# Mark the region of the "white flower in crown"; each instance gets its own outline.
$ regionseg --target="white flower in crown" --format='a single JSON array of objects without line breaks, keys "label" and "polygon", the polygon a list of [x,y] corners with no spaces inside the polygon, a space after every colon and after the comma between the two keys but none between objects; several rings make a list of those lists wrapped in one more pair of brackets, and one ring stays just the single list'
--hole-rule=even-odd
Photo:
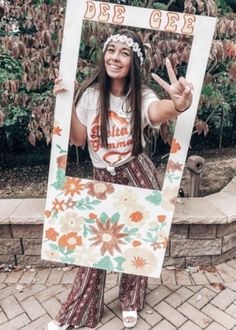
[{"label": "white flower in crown", "polygon": [[127,37],[123,35],[121,36],[120,36],[119,40],[121,41],[119,42],[126,43],[127,43]]},{"label": "white flower in crown", "polygon": [[127,38],[126,43],[130,48],[132,47],[134,42],[133,41],[131,38]]},{"label": "white flower in crown", "polygon": [[142,65],[144,61],[143,55],[140,48],[138,43],[133,41],[133,39],[124,35],[116,34],[117,35],[112,35],[108,38],[104,44],[103,48],[103,52],[105,52],[107,47],[109,43],[113,41],[115,42],[119,42],[126,43],[128,47],[132,48],[133,50],[137,55],[140,61],[141,66]]},{"label": "white flower in crown", "polygon": [[139,55],[137,54],[141,51],[140,50],[139,46],[137,42],[136,41],[133,45],[133,51],[138,53],[136,54]]}]

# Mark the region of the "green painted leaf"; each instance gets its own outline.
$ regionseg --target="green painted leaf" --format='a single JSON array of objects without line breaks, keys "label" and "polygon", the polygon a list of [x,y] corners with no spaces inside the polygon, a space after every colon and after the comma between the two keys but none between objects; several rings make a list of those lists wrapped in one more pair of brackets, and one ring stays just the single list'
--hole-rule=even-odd
[{"label": "green painted leaf", "polygon": [[103,212],[100,217],[100,219],[103,224],[106,223],[107,219],[108,219],[108,215],[104,212]]},{"label": "green painted leaf", "polygon": [[134,235],[140,230],[137,228],[132,228],[129,232],[130,235]]},{"label": "green painted leaf", "polygon": [[84,218],[84,221],[89,224],[93,224],[94,222],[95,221],[87,218]]},{"label": "green painted leaf", "polygon": [[126,259],[124,257],[120,256],[113,259],[117,262],[116,269],[118,271],[122,271],[125,269],[122,268],[122,264]]},{"label": "green painted leaf", "polygon": [[65,183],[65,172],[64,170],[59,168],[57,171],[56,178],[56,183],[55,181],[52,185],[55,189],[60,190],[62,189]]},{"label": "green painted leaf", "polygon": [[111,221],[113,224],[117,222],[120,218],[120,214],[118,212],[114,214],[113,214],[111,218]]},{"label": "green painted leaf", "polygon": [[111,271],[115,268],[114,267],[112,263],[111,258],[108,256],[103,257],[105,258],[99,259],[101,260],[93,265],[96,268],[106,269],[107,271]]},{"label": "green painted leaf", "polygon": [[49,245],[52,250],[58,251],[58,246],[56,244],[50,243]]},{"label": "green painted leaf", "polygon": [[85,225],[84,224],[83,236],[86,237],[87,237],[90,232],[87,226]]},{"label": "green painted leaf", "polygon": [[64,256],[60,258],[60,261],[64,263],[74,263],[75,261],[75,259],[73,258],[69,258],[66,256]]},{"label": "green painted leaf", "polygon": [[147,200],[151,203],[155,205],[160,205],[162,200],[162,196],[160,192],[159,191],[155,191],[153,192],[152,193],[152,194],[146,197],[146,201]]},{"label": "green painted leaf", "polygon": [[56,144],[57,148],[59,149],[59,153],[66,153],[67,155],[67,151],[62,149],[62,147],[60,145]]}]

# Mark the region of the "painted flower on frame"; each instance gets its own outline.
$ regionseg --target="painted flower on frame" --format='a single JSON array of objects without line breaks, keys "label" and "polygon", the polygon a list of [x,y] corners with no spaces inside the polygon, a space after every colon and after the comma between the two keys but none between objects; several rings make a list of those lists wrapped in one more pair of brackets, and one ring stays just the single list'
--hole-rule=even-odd
[{"label": "painted flower on frame", "polygon": [[113,204],[114,204],[114,207],[119,209],[122,208],[127,210],[133,210],[133,206],[137,204],[138,196],[136,192],[132,191],[132,194],[130,190],[130,189],[125,188],[120,191],[117,191],[113,196],[114,200],[115,200]]},{"label": "painted flower on frame", "polygon": [[72,200],[72,198],[69,198],[65,203],[66,208],[68,209],[69,208],[73,209],[77,202],[77,201]]},{"label": "painted flower on frame", "polygon": [[133,274],[141,274],[145,276],[149,276],[151,274],[150,273],[154,272],[157,266],[157,262],[158,260],[155,254],[150,251],[147,249],[139,247],[135,247],[129,249],[125,251],[124,256],[126,260],[122,265],[125,271],[126,271]]},{"label": "painted flower on frame", "polygon": [[58,236],[59,236],[59,233],[54,230],[56,229],[52,228],[50,228],[45,231],[45,235],[47,239],[52,241],[56,241]]},{"label": "painted flower on frame", "polygon": [[66,169],[67,161],[67,155],[62,155],[58,157],[57,158],[57,164],[58,168],[65,169]]},{"label": "painted flower on frame", "polygon": [[75,260],[75,264],[91,267],[100,257],[100,254],[98,250],[95,246],[91,246],[87,247],[83,245],[81,249],[76,254]]},{"label": "painted flower on frame", "polygon": [[114,250],[121,252],[120,245],[125,244],[126,244],[122,239],[129,235],[126,233],[122,232],[124,225],[117,222],[113,224],[111,222],[109,218],[104,225],[101,221],[97,219],[96,222],[97,228],[94,226],[90,226],[90,231],[92,235],[95,235],[88,240],[93,241],[94,241],[92,245],[92,246],[96,246],[101,245],[101,255],[103,255],[107,252],[111,255],[113,256]]},{"label": "painted flower on frame", "polygon": [[163,197],[161,206],[162,206],[163,209],[169,211],[173,211],[175,207],[176,201],[177,191],[175,187],[173,188],[168,187],[164,189],[162,193],[163,193]]},{"label": "painted flower on frame", "polygon": [[129,207],[125,212],[126,222],[128,225],[137,226],[143,226],[148,219],[149,217],[149,213],[146,208],[142,205],[138,205],[134,204],[134,207],[132,211]]},{"label": "painted flower on frame", "polygon": [[47,259],[52,261],[59,260],[60,256],[60,253],[58,251],[52,249],[44,251],[44,253],[47,257]]},{"label": "painted flower on frame", "polygon": [[153,247],[154,251],[158,249],[166,249],[168,245],[168,236],[166,232],[165,231],[161,231],[158,236],[158,240],[157,240],[150,245]]},{"label": "painted flower on frame", "polygon": [[61,236],[58,241],[58,245],[61,247],[67,248],[71,250],[73,250],[77,247],[75,246],[81,246],[82,244],[82,237],[77,235],[77,233],[76,232],[72,232]]},{"label": "painted flower on frame", "polygon": [[87,193],[92,196],[98,198],[96,199],[104,200],[107,198],[107,194],[110,194],[114,192],[114,188],[112,184],[110,183],[100,182],[96,182],[90,182],[85,185],[85,188],[89,189]]},{"label": "painted flower on frame", "polygon": [[66,181],[64,185],[63,190],[65,191],[65,195],[70,195],[72,197],[76,194],[80,194],[83,189],[84,189],[84,185],[82,183],[81,185],[81,180],[77,178],[71,177],[66,177]]},{"label": "painted flower on frame", "polygon": [[61,216],[59,222],[61,226],[61,231],[62,233],[75,232],[79,232],[83,223],[83,217],[78,215],[76,212],[72,211],[67,211]]},{"label": "painted flower on frame", "polygon": [[64,204],[64,200],[58,200],[56,197],[53,202],[53,212],[54,210],[57,214],[59,211],[64,211],[64,206],[63,208]]}]

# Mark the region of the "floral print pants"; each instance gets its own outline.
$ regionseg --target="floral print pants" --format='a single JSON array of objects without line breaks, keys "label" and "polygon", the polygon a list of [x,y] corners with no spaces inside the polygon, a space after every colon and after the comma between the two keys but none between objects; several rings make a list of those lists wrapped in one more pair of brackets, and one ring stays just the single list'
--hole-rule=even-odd
[{"label": "floral print pants", "polygon": [[[96,326],[102,317],[104,306],[104,293],[106,274],[105,270],[84,267],[80,266],[76,275],[72,289],[66,301],[62,306],[55,320],[63,324],[67,324],[81,327],[86,326],[91,328]],[[115,175],[111,175],[106,169],[94,169],[94,179],[100,181],[109,182],[138,187],[152,189],[159,189],[159,185],[158,181],[156,168],[149,158],[143,153],[128,163],[120,166],[116,170]],[[121,276],[119,292],[119,297],[122,310],[140,310],[144,307],[145,292],[147,285],[147,277],[123,273]]]}]

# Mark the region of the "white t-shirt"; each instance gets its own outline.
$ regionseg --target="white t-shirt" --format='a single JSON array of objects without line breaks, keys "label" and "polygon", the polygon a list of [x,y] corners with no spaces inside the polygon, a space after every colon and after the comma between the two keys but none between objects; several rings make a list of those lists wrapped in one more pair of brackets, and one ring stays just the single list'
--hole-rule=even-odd
[{"label": "white t-shirt", "polygon": [[[108,135],[108,148],[101,147],[99,135],[100,133],[100,120],[98,100],[99,96],[99,91],[93,87],[88,87],[81,97],[76,107],[76,112],[79,119],[83,125],[87,127],[87,137],[90,156],[94,167],[99,168],[107,168],[110,166],[115,167],[123,164],[129,161],[133,158],[132,153],[133,142],[132,141],[130,119],[131,114],[125,111],[125,96],[119,97],[110,94],[109,126],[107,131]],[[142,105],[141,109],[142,113],[142,131],[146,125],[151,125],[148,116],[148,107],[150,103],[158,99],[155,93],[151,90],[147,88],[143,90],[142,99]],[[142,145],[145,146],[145,142],[142,134]]]}]

